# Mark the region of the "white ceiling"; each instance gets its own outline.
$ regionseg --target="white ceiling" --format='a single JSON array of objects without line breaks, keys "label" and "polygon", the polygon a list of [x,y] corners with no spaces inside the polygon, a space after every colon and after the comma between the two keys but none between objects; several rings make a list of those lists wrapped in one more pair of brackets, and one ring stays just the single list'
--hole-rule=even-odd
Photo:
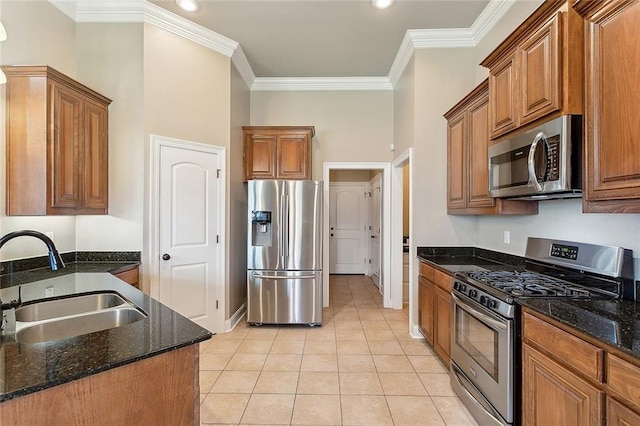
[{"label": "white ceiling", "polygon": [[192,13],[181,11],[175,4],[175,0],[151,0],[152,3],[239,43],[256,77],[387,77],[407,31],[456,28],[469,29],[483,10],[489,4],[489,0],[447,0],[443,1],[425,0],[396,0],[396,4],[386,10],[374,9],[369,0],[200,0],[200,11]]}]

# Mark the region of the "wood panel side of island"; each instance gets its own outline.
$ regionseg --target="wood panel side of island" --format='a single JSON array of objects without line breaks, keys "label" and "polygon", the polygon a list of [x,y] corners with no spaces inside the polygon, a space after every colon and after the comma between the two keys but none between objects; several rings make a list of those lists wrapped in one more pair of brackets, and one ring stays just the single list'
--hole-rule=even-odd
[{"label": "wood panel side of island", "polygon": [[194,344],[189,346],[154,356],[129,364],[0,403],[0,417],[3,423],[15,425],[63,424],[117,424],[196,425],[200,424],[199,411],[199,344]]}]

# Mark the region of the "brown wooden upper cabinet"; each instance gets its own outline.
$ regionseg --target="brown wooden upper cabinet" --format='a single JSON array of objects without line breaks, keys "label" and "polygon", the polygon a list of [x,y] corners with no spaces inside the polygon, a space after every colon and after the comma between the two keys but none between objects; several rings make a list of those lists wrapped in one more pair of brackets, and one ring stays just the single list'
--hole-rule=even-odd
[{"label": "brown wooden upper cabinet", "polygon": [[538,203],[534,201],[507,200],[489,197],[489,175],[488,156],[489,134],[488,122],[489,116],[489,91],[487,79],[444,115],[448,122],[447,171],[447,214],[471,214],[475,215],[492,214],[538,214]]},{"label": "brown wooden upper cabinet", "polygon": [[491,139],[495,139],[535,122],[546,116],[554,117],[566,114],[583,114],[583,19],[564,1],[545,1],[538,9],[481,63],[489,69],[489,115]]},{"label": "brown wooden upper cabinet", "polygon": [[253,179],[293,179],[304,180],[311,179],[312,172],[311,167],[311,144],[315,131],[314,126],[243,126],[244,138],[244,177],[245,181]]},{"label": "brown wooden upper cabinet", "polygon": [[7,78],[6,99],[7,157],[7,215],[64,215],[107,214],[108,206],[108,107],[110,100],[48,66],[8,66],[3,68]]},{"label": "brown wooden upper cabinet", "polygon": [[637,79],[640,66],[640,3],[636,1],[589,1],[579,0],[574,3],[574,8],[586,19],[585,116],[585,142],[583,196],[583,211],[597,213],[640,213],[640,92]]}]

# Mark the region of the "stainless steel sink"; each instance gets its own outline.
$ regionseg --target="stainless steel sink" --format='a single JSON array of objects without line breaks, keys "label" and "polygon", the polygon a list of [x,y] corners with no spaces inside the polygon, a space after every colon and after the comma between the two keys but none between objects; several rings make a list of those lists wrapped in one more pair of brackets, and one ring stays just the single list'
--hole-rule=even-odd
[{"label": "stainless steel sink", "polygon": [[45,300],[23,305],[15,310],[16,321],[23,322],[28,322],[39,321],[101,310],[123,305],[127,302],[116,293],[104,293],[88,294],[53,300]]},{"label": "stainless steel sink", "polygon": [[147,316],[133,307],[123,307],[122,308],[108,309],[95,312],[27,325],[17,331],[16,338],[17,342],[30,343],[38,343],[78,336],[104,330],[118,327],[136,322],[143,319]]},{"label": "stainless steel sink", "polygon": [[84,294],[52,300],[43,300],[32,302],[20,307],[15,310],[16,324],[16,341],[26,343],[39,343],[73,337],[127,325],[144,319],[147,315],[133,304],[114,292],[100,292],[102,293]]}]

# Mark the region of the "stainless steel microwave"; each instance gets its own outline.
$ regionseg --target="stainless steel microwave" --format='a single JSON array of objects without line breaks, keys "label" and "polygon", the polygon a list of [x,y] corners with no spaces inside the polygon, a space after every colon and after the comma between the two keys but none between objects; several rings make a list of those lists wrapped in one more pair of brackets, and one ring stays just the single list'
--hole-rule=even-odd
[{"label": "stainless steel microwave", "polygon": [[565,115],[544,124],[497,143],[489,147],[489,192],[492,197],[528,199],[535,200],[544,199],[581,197],[582,191],[582,115]]}]

